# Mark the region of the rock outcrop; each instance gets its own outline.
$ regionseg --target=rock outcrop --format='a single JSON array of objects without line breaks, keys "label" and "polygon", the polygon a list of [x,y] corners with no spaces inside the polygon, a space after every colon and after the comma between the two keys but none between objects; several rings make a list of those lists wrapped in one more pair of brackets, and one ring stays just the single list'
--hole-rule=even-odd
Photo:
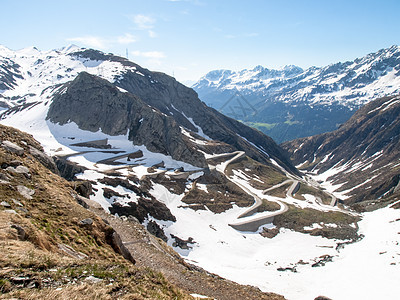
[{"label": "rock outcrop", "polygon": [[139,98],[129,93],[121,92],[118,88],[107,81],[98,77],[82,72],[75,80],[67,84],[67,92],[55,95],[54,99],[49,109],[47,118],[51,121],[62,125],[70,121],[75,122],[81,129],[96,132],[101,128],[102,132],[111,135],[124,135],[130,132],[128,137],[135,145],[145,145],[151,151],[169,155],[174,159],[186,162],[196,166],[206,167],[204,156],[195,150],[185,136],[181,133],[181,129],[174,119],[150,107]]},{"label": "rock outcrop", "polygon": [[[117,80],[115,84],[135,95],[151,106],[155,107],[162,112],[167,115],[173,116],[176,122],[182,126],[209,138],[234,146],[236,150],[245,151],[247,155],[256,160],[263,163],[269,163],[269,158],[273,158],[290,172],[296,173],[297,171],[291,164],[289,160],[283,153],[278,145],[269,137],[257,130],[249,127],[220,113],[199,100],[197,93],[193,90],[185,86],[166,74],[153,72],[135,65],[137,71],[127,71],[122,77]],[[143,76],[137,75],[139,71]]]}]

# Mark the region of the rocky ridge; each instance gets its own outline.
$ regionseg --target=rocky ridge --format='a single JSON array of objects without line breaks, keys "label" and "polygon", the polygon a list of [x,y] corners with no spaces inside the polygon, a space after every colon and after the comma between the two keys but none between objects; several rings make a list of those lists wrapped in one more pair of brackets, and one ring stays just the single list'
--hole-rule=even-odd
[{"label": "rocky ridge", "polygon": [[[0,47],[0,59],[25,66],[18,69],[19,73],[10,77],[15,84],[8,86],[1,94],[7,105],[13,108],[8,113],[14,113],[41,104],[54,106],[50,113],[55,114],[56,108],[63,109],[60,105],[52,104],[54,93],[58,94],[57,98],[64,100],[69,96],[78,93],[71,90],[75,89],[82,93],[86,83],[94,88],[100,81],[95,84],[93,77],[83,75],[77,78],[78,74],[83,71],[107,80],[111,84],[123,90],[110,92],[111,86],[104,82],[104,88],[98,90],[97,96],[104,100],[115,95],[118,99],[110,100],[107,105],[113,105],[115,100],[121,107],[114,106],[113,119],[122,118],[112,126],[110,121],[105,131],[111,133],[132,131],[130,138],[135,134],[138,143],[144,143],[153,149],[176,157],[180,156],[190,159],[190,163],[196,162],[198,166],[204,164],[198,154],[188,148],[179,147],[182,134],[178,132],[180,126],[200,138],[227,144],[237,150],[245,151],[247,155],[263,163],[269,163],[271,157],[291,173],[297,172],[273,140],[265,135],[221,114],[202,103],[193,90],[184,86],[168,75],[156,72],[152,72],[124,58],[91,49],[84,49],[72,46],[63,49],[41,52],[35,48],[13,51],[4,47]],[[146,138],[141,134],[145,126],[137,132],[141,118],[136,118],[141,114],[136,114],[128,126],[126,113],[127,97],[120,94],[125,91],[140,99],[146,104],[165,115],[145,124],[157,126],[156,130],[150,127],[146,132],[147,136],[155,135],[161,141],[152,147]],[[97,114],[92,114],[92,123],[88,127],[88,122],[81,117],[78,125],[91,130],[99,127],[99,122],[107,122],[104,117],[107,114],[98,112],[105,106],[94,107],[93,104],[90,108]],[[67,111],[59,111],[58,117],[63,123],[74,117],[77,121],[77,116],[66,116]],[[80,100],[69,103],[76,106],[70,113],[84,113],[79,110]],[[171,127],[171,133],[167,137],[165,129]],[[0,81],[6,81],[6,75],[0,77]],[[149,117],[149,112],[148,108],[143,109]],[[166,149],[178,145],[177,149]],[[187,154],[177,153],[189,150]],[[50,121],[55,116],[49,116]],[[172,119],[177,125],[172,125]],[[64,114],[62,119],[59,114]]]},{"label": "rocky ridge", "polygon": [[399,192],[400,166],[400,96],[392,96],[377,99],[365,105],[354,114],[352,118],[335,131],[311,137],[294,140],[282,145],[290,154],[294,163],[300,168],[314,174],[327,174],[327,180],[338,187],[336,191],[341,192],[346,203],[352,203],[369,200],[374,200],[390,196]]},{"label": "rocky ridge", "polygon": [[205,167],[206,165],[203,155],[194,149],[189,139],[181,133],[181,129],[174,119],[156,111],[134,95],[119,91],[117,87],[105,80],[82,71],[71,83],[66,84],[66,89],[64,93],[56,94],[47,114],[47,119],[54,123],[63,125],[70,121],[76,123],[80,129],[95,132],[101,129],[103,133],[113,136],[120,135],[128,135],[128,139],[137,145],[145,145],[150,151],[170,155],[174,159],[186,162],[199,167]]}]

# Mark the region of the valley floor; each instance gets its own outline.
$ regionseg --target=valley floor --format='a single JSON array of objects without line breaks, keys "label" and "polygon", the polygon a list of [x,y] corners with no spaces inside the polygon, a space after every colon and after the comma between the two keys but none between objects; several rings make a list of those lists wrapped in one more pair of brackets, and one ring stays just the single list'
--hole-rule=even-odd
[{"label": "valley floor", "polygon": [[[235,206],[221,213],[217,214],[209,210],[194,210],[181,200],[185,194],[176,194],[162,185],[151,181],[152,186],[149,192],[156,199],[164,203],[176,218],[177,222],[156,220],[150,216],[144,223],[154,220],[163,229],[170,245],[189,263],[196,265],[210,272],[239,283],[256,286],[264,291],[278,293],[290,300],[313,299],[320,295],[336,299],[394,299],[400,292],[400,248],[399,244],[400,222],[399,211],[389,207],[363,214],[362,219],[358,224],[360,233],[365,236],[361,241],[342,247],[338,245],[346,241],[325,238],[281,228],[278,235],[270,239],[262,236],[257,232],[244,232],[236,230],[228,225],[237,221],[237,217],[245,212],[248,208]],[[50,129],[54,135],[51,139],[45,138],[45,148],[52,154],[74,154],[70,160],[90,168],[78,176],[82,179],[93,180],[104,177],[104,173],[118,167],[96,164],[99,160],[107,158],[107,153],[100,152],[94,153],[84,151],[93,149],[82,148],[81,153],[68,147],[71,137],[76,142],[108,138],[109,142],[130,153],[141,149],[145,154],[144,166],[131,164],[130,168],[120,169],[121,173],[128,176],[130,171],[139,178],[149,175],[147,167],[164,160],[166,167],[175,168],[176,162],[165,156],[154,155],[146,151],[145,147],[133,149],[132,145],[127,142],[119,144],[118,137],[112,137],[99,133],[83,133],[82,137],[77,138],[77,128],[70,124],[70,131],[65,131],[66,127],[58,133],[58,127],[54,126]],[[316,197],[309,197],[305,202],[289,196],[282,199],[286,204],[326,211],[340,211],[340,209],[319,203]],[[248,185],[249,178],[243,173],[234,172],[230,179],[250,191],[251,196],[257,195],[273,202],[280,202],[282,198],[262,194],[262,190],[257,190]],[[186,250],[175,246],[172,235],[190,241]],[[110,203],[102,196],[102,192],[98,192],[92,198],[108,210]],[[119,186],[116,190],[122,194],[128,192]],[[41,134],[51,134],[46,127]],[[197,170],[193,177],[200,176],[201,170]],[[196,171],[185,164],[185,170]],[[97,188],[101,191],[104,186],[98,184]],[[314,229],[321,224],[313,224]],[[272,224],[263,226],[271,228]],[[324,224],[334,227],[335,224]]]},{"label": "valley floor", "polygon": [[[359,222],[360,232],[365,236],[361,241],[336,249],[341,241],[337,241],[281,229],[280,233],[271,240],[267,239],[256,233],[237,232],[224,225],[220,219],[218,223],[211,216],[199,215],[199,219],[205,220],[219,232],[219,236],[213,238],[205,234],[200,237],[197,233],[198,246],[188,253],[182,253],[186,260],[193,262],[209,271],[239,283],[259,286],[262,290],[275,292],[283,295],[288,299],[313,299],[319,295],[323,295],[335,299],[395,299],[400,291],[398,283],[400,279],[400,249],[399,240],[400,226],[399,211],[392,208],[383,209],[363,214],[363,220]],[[188,235],[193,236],[198,229],[191,230],[191,226],[185,226]],[[226,214],[227,220],[230,214]]]}]

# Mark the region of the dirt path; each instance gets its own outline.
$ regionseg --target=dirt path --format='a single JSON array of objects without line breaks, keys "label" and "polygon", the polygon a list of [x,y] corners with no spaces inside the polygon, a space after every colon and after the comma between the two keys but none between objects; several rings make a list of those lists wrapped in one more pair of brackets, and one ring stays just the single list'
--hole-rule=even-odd
[{"label": "dirt path", "polygon": [[198,294],[221,300],[263,299],[278,300],[284,299],[284,297],[270,293],[263,293],[257,288],[250,286],[240,285],[236,283],[207,272],[201,268],[185,263],[183,259],[174,251],[162,241],[152,235],[139,223],[123,218],[116,217],[107,213],[93,201],[88,200],[91,205],[91,210],[109,223],[120,236],[123,243],[136,261],[137,266],[149,267],[160,272],[172,283],[192,294]]}]

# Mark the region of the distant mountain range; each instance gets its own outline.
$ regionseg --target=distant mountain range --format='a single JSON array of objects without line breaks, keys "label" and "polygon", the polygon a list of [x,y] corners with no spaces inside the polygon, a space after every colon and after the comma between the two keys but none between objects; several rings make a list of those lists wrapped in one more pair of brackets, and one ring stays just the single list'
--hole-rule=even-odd
[{"label": "distant mountain range", "polygon": [[358,108],[372,100],[384,96],[400,93],[400,46],[393,46],[367,55],[353,61],[341,62],[324,67],[311,67],[305,70],[295,66],[287,66],[279,70],[274,70],[258,66],[251,70],[246,69],[238,72],[227,70],[219,70],[211,71],[194,84],[193,88],[198,94],[202,101],[225,114],[257,128],[280,142],[321,133],[333,130],[349,119]]}]

